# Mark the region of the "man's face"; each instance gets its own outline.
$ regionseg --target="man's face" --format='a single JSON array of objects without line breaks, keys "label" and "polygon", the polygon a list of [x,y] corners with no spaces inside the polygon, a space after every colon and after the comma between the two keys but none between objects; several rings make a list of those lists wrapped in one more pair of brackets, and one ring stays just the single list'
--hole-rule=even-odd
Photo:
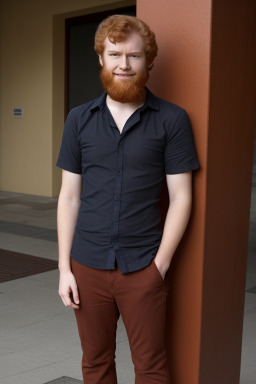
[{"label": "man's face", "polygon": [[112,99],[123,103],[132,102],[140,99],[145,93],[145,86],[149,76],[146,64],[146,60],[143,40],[139,34],[133,32],[127,36],[127,39],[121,42],[117,42],[116,44],[111,43],[107,37],[105,41],[105,48],[102,56],[99,56],[99,60],[102,67],[100,76],[105,90]]}]

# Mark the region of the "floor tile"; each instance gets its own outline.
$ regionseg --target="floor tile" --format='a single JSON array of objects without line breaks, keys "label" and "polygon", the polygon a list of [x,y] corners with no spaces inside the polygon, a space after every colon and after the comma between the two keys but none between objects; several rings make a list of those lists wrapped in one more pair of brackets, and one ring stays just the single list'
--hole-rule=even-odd
[{"label": "floor tile", "polygon": [[246,292],[245,299],[245,305],[244,307],[245,317],[247,312],[253,309],[256,309],[256,294],[248,292]]},{"label": "floor tile", "polygon": [[0,233],[0,240],[1,248],[4,249],[29,254],[35,256],[43,257],[54,260],[58,260],[58,246],[57,242],[53,242],[51,241],[33,238],[27,238],[22,236],[5,233]]},{"label": "floor tile", "polygon": [[241,373],[240,380],[240,384],[255,384],[256,380],[256,367],[254,366],[253,366],[242,364],[241,367]]},{"label": "floor tile", "polygon": [[45,383],[46,384],[83,384],[81,380],[79,380],[72,378],[68,377],[64,376],[66,377],[62,377],[58,379]]},{"label": "floor tile", "polygon": [[14,353],[10,353],[7,355],[1,356],[0,367],[1,376],[2,378],[6,378],[6,377],[23,373],[29,370],[30,371],[40,367],[49,365],[50,361],[48,360],[42,360],[42,359],[37,357],[37,356],[30,357],[24,356],[25,355],[17,352],[12,352]]},{"label": "floor tile", "polygon": [[33,238],[37,239],[50,241],[57,242],[57,231],[54,229],[50,229],[22,223],[14,223],[2,220],[0,220],[0,231],[1,233],[5,233],[12,234],[25,237],[26,238]]}]

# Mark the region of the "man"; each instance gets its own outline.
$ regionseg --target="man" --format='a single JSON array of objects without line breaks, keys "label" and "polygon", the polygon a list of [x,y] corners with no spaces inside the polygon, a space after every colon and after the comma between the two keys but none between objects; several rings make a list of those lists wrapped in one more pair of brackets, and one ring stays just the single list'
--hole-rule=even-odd
[{"label": "man", "polygon": [[[166,299],[168,288],[167,272],[175,250],[185,230],[191,210],[191,173],[199,167],[189,120],[184,109],[155,96],[145,87],[157,53],[155,35],[144,22],[132,16],[114,15],[104,20],[96,30],[95,47],[101,67],[100,75],[105,92],[97,99],[71,110],[65,124],[61,148],[57,164],[62,170],[62,184],[58,204],[59,268],[60,272],[59,293],[65,305],[74,309],[83,352],[82,369],[84,382],[88,384],[117,384],[115,361],[116,335],[117,320],[121,314],[128,336],[137,383],[170,383],[164,338]],[[170,203],[164,227],[162,231],[159,202],[165,176],[167,181]]]}]

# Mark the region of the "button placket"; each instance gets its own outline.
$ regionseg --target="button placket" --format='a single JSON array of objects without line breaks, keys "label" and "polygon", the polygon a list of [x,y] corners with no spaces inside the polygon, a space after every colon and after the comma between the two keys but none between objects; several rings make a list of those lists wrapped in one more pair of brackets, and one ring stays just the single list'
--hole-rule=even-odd
[{"label": "button placket", "polygon": [[127,269],[123,255],[122,255],[120,246],[118,240],[119,232],[119,228],[120,212],[122,195],[121,195],[123,176],[123,151],[124,139],[127,134],[136,124],[140,119],[140,113],[137,111],[128,119],[121,133],[118,129],[112,116],[107,107],[105,111],[107,120],[110,125],[115,128],[114,133],[116,140],[116,158],[115,181],[113,199],[113,208],[111,222],[111,226],[110,243],[107,262],[106,265],[112,267],[116,260],[118,259],[118,265],[122,273],[128,273]]},{"label": "button placket", "polygon": [[117,145],[116,156],[116,175],[115,179],[114,198],[114,206],[112,220],[111,245],[112,244],[114,244],[114,249],[117,250],[119,249],[118,239],[119,229],[120,207],[121,205],[121,200],[122,178],[122,173],[123,159],[122,146],[120,142],[123,141],[121,136],[120,138]]}]

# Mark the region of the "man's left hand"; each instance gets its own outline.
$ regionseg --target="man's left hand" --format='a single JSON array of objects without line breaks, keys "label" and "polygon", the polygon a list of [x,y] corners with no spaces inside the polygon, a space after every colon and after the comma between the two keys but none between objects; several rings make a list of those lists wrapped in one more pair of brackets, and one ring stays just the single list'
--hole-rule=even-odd
[{"label": "man's left hand", "polygon": [[162,260],[158,260],[160,259],[156,257],[155,256],[154,261],[163,279],[165,278],[165,275],[167,271],[169,268],[170,263],[163,262]]}]

